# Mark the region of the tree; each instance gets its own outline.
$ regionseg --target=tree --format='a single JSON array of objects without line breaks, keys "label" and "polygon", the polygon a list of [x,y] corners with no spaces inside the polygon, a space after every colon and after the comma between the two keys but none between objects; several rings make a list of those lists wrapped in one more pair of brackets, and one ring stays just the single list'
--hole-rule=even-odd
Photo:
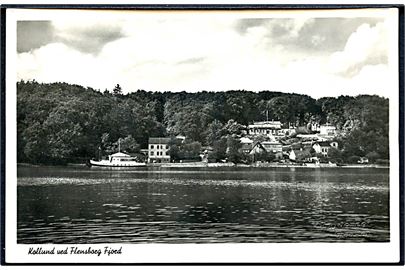
[{"label": "tree", "polygon": [[262,152],[256,153],[254,156],[254,161],[256,161],[271,162],[275,160],[275,154],[271,152],[263,151]]},{"label": "tree", "polygon": [[375,151],[371,151],[373,152],[368,152],[370,153],[366,154],[366,158],[370,161],[368,162],[375,163],[380,157],[380,155]]},{"label": "tree", "polygon": [[227,142],[227,138],[223,137],[213,143],[213,151],[210,153],[209,154],[208,158],[211,159],[213,159],[217,161],[222,160],[226,158]]},{"label": "tree", "polygon": [[239,150],[241,148],[241,144],[239,139],[237,139],[230,135],[228,135],[227,140],[227,144],[226,155],[228,159],[228,161],[232,162],[236,164],[240,162],[242,158],[242,156]]},{"label": "tree", "polygon": [[355,155],[351,156],[346,160],[351,164],[354,164],[358,162],[360,159],[360,157]]},{"label": "tree", "polygon": [[329,157],[331,162],[337,163],[341,163],[343,158],[343,156],[342,151],[333,147],[331,147],[328,152],[328,157]]},{"label": "tree", "polygon": [[225,131],[222,133],[230,135],[241,135],[245,129],[245,126],[242,125],[235,121],[236,120],[230,119],[226,124],[223,129]]},{"label": "tree", "polygon": [[184,159],[189,160],[198,160],[200,159],[201,147],[201,143],[199,142],[193,141],[195,142],[184,143],[181,148],[181,150],[180,152]]},{"label": "tree", "polygon": [[359,129],[356,129],[351,131],[349,135],[346,137],[344,145],[344,157],[348,158],[352,156],[364,156],[365,154],[363,143],[367,136],[363,131]]},{"label": "tree", "polygon": [[103,133],[101,137],[101,144],[100,146],[102,149],[106,149],[110,147],[111,146],[110,137],[109,133]]},{"label": "tree", "polygon": [[[323,98],[316,100],[303,95],[264,91],[257,93],[246,91],[230,91],[189,93],[183,92],[151,92],[140,90],[123,96],[121,86],[117,84],[113,93],[103,93],[93,89],[65,83],[40,83],[33,81],[19,81],[17,85],[17,141],[18,162],[54,163],[66,160],[89,158],[96,156],[101,152],[114,151],[114,145],[120,137],[124,139],[129,136],[140,146],[134,147],[129,151],[147,147],[149,137],[173,136],[184,135],[189,139],[188,143],[197,142],[214,148],[209,157],[221,160],[226,157],[227,139],[231,134],[236,138],[244,134],[244,126],[258,120],[266,119],[266,111],[269,111],[269,119],[279,120],[284,124],[292,123],[300,124],[328,122],[345,129],[340,142],[342,159],[346,161],[352,156],[370,156],[370,159],[389,159],[389,99],[364,94],[356,97],[341,96],[337,98]],[[284,140],[284,144],[290,144],[301,140],[293,137]],[[196,154],[196,145],[189,145]],[[234,156],[238,159],[235,151]]]},{"label": "tree", "polygon": [[46,162],[48,154],[47,153],[47,139],[46,130],[44,130],[41,124],[37,122],[35,122],[25,129],[22,135],[26,141],[24,149],[24,153],[30,162],[35,163],[39,163]]},{"label": "tree", "polygon": [[59,162],[62,162],[74,156],[81,156],[81,149],[83,146],[88,144],[87,137],[84,130],[89,128],[90,122],[87,122],[88,118],[86,111],[86,104],[77,99],[73,99],[62,103],[50,112],[49,116],[43,124],[43,128],[49,132],[47,136],[47,150],[50,157]]},{"label": "tree", "polygon": [[255,116],[258,114],[257,107],[252,105],[254,102],[254,96],[251,92],[245,91],[228,91],[225,98],[225,103],[223,107],[226,121],[227,120],[233,119],[237,122],[245,125],[254,120]]},{"label": "tree", "polygon": [[133,153],[139,153],[140,149],[140,146],[136,141],[131,135],[128,135],[128,136],[122,139],[120,137],[119,141],[116,142],[115,145],[119,145],[117,144],[120,143],[120,150],[124,152]]},{"label": "tree", "polygon": [[120,85],[118,84],[114,87],[113,91],[113,95],[121,95],[122,93],[122,89]]},{"label": "tree", "polygon": [[176,161],[183,160],[198,160],[200,159],[201,147],[201,143],[194,141],[187,140],[187,141],[182,142],[179,140],[174,138],[169,142],[170,148],[169,153],[172,159],[172,160]]},{"label": "tree", "polygon": [[223,125],[220,121],[216,120],[214,120],[209,124],[207,129],[204,133],[205,141],[207,145],[213,145],[215,141],[219,140],[223,134]]},{"label": "tree", "polygon": [[180,140],[179,140],[175,138],[171,138],[171,139],[168,145],[169,145],[169,149],[168,154],[170,155],[171,159],[171,161],[177,161],[181,159],[180,154],[180,147],[181,143]]}]

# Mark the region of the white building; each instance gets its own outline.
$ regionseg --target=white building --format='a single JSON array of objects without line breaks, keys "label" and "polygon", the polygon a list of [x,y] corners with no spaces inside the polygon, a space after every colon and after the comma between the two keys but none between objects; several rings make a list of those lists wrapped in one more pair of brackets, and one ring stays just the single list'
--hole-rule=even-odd
[{"label": "white building", "polygon": [[252,139],[245,137],[244,137],[240,138],[241,145],[242,144],[253,144],[253,140],[250,140]]},{"label": "white building", "polygon": [[332,125],[328,124],[324,124],[326,125],[321,125],[319,129],[320,135],[327,135],[331,136],[336,135],[336,127]]},{"label": "white building", "polygon": [[242,137],[240,140],[241,146],[241,151],[247,154],[252,150],[253,144],[253,140],[250,140],[252,139],[246,137]]},{"label": "white building", "polygon": [[297,160],[296,159],[296,155],[294,151],[295,150],[291,150],[289,153],[289,159],[293,161]]},{"label": "white building", "polygon": [[248,134],[251,135],[271,135],[273,136],[280,135],[281,126],[281,122],[279,121],[264,121],[262,122],[254,122],[253,124],[249,125],[248,126]]},{"label": "white building", "polygon": [[148,162],[157,163],[170,162],[171,157],[169,153],[170,148],[169,144],[171,140],[171,138],[156,137],[150,137],[148,143]]},{"label": "white building", "polygon": [[326,157],[327,156],[330,149],[332,147],[336,149],[338,149],[338,143],[334,141],[332,142],[327,142],[323,141],[325,142],[317,142],[312,145],[314,146],[312,146],[316,153],[321,154]]}]

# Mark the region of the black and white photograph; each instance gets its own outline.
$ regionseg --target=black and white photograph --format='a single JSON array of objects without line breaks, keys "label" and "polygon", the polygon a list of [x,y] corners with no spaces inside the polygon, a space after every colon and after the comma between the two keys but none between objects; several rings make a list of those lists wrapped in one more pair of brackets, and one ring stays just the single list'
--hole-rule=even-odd
[{"label": "black and white photograph", "polygon": [[[341,254],[343,261],[399,261],[399,233],[399,108],[398,35],[398,8],[325,9],[306,9],[286,10],[273,8],[260,10],[199,10],[43,9],[7,10],[7,85],[6,94],[7,121],[6,150],[7,241],[11,246],[6,254],[12,263],[23,257],[25,262],[170,262],[273,262],[338,261]],[[277,252],[293,252],[295,259],[282,256]]]}]

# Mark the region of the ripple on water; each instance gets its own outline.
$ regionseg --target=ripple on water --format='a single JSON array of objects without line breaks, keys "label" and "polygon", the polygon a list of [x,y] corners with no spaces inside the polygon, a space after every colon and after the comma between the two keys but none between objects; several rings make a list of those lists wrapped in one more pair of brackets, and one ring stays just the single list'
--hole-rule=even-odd
[{"label": "ripple on water", "polygon": [[[321,242],[346,242],[389,241],[388,186],[384,181],[368,181],[373,175],[349,182],[346,178],[353,177],[349,174],[340,177],[320,171],[321,178],[317,176],[307,180],[298,174],[294,175],[297,180],[291,178],[291,172],[261,172],[254,177],[250,173],[232,172],[228,174],[210,172],[206,174],[172,172],[159,174],[157,179],[139,172],[133,174],[125,172],[118,176],[107,173],[87,174],[86,178],[81,178],[76,175],[69,177],[18,177],[19,206],[17,237],[19,243],[167,243],[298,242],[304,241]],[[303,173],[305,178],[313,171],[307,170]],[[337,224],[346,224],[336,230]]]},{"label": "ripple on water", "polygon": [[[26,177],[19,177],[17,183],[19,186],[40,185],[56,185],[60,184],[83,185],[89,185],[126,182],[135,183],[168,183],[178,185],[209,185],[218,188],[215,186],[243,186],[255,188],[268,188],[297,189],[311,191],[315,191],[321,189],[343,190],[366,191],[370,190],[381,191],[389,191],[389,186],[375,185],[373,186],[364,184],[340,182],[335,182],[331,183],[325,182],[286,182],[270,180],[268,181],[255,181],[218,179],[190,179],[184,180],[176,178],[168,178],[150,179],[146,178],[134,179],[118,179],[104,178],[84,179],[80,178],[42,177],[38,178]],[[165,196],[168,194],[162,193],[151,193],[152,196]],[[189,194],[183,194],[182,197],[187,197]]]}]

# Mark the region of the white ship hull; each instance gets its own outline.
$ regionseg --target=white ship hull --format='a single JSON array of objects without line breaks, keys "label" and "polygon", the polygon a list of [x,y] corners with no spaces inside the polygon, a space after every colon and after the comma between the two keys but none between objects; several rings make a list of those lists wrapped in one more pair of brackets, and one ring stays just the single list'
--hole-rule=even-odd
[{"label": "white ship hull", "polygon": [[104,160],[98,161],[90,160],[90,164],[91,166],[106,167],[145,167],[146,165],[146,163],[139,162],[133,161],[114,161],[110,162],[109,160]]}]

